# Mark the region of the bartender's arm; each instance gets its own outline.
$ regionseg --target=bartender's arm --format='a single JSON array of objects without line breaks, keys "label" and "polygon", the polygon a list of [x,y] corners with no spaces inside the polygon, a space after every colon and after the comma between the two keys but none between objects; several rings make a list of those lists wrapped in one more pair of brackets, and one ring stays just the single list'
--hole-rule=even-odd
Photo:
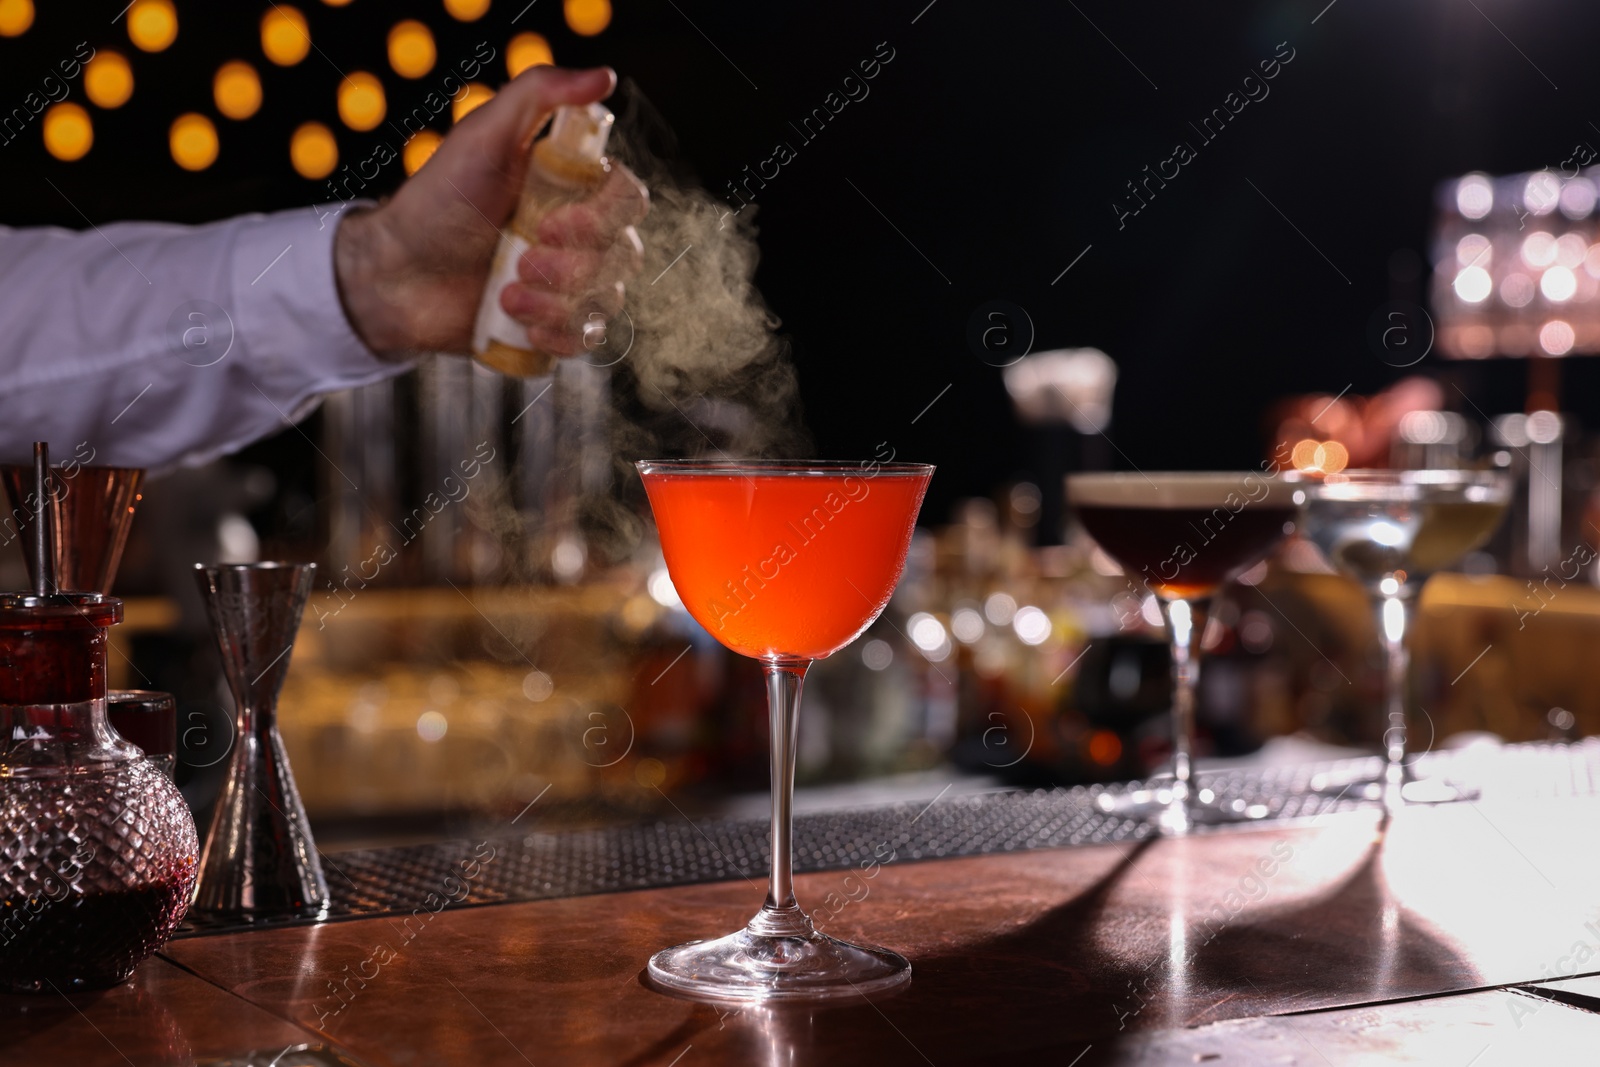
[{"label": "bartender's arm", "polygon": [[[403,372],[417,353],[466,351],[499,231],[515,209],[531,140],[555,106],[603,100],[615,84],[611,70],[569,71],[541,66],[521,75],[452,130],[426,165],[382,205],[334,203],[192,227],[153,223],[114,224],[82,230],[0,229],[0,461],[24,460],[34,439],[49,440],[57,454],[86,462],[155,468],[204,462],[282,429],[307,414],[325,393],[375,382]],[[590,200],[554,211],[542,221],[539,244],[519,262],[519,278],[498,295],[503,309],[528,328],[531,346],[561,355],[581,351],[580,311],[616,312],[641,250],[632,226],[648,210],[645,190],[625,168],[616,167],[608,183]]]}]

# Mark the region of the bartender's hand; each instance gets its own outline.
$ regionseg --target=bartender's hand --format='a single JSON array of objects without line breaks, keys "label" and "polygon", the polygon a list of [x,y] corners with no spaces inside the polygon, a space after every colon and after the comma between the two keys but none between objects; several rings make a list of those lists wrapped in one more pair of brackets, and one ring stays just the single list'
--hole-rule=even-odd
[{"label": "bartender's hand", "polygon": [[[418,351],[467,351],[501,227],[509,221],[517,204],[533,139],[558,105],[585,105],[609,97],[617,79],[609,67],[577,71],[541,65],[521,74],[449,132],[429,161],[380,206],[346,214],[335,236],[335,264],[341,299],[353,328],[365,343],[379,354],[399,356]],[[532,347],[553,355],[583,351],[582,320],[591,309],[614,315],[622,306],[625,279],[638,270],[643,248],[634,226],[648,212],[648,192],[626,167],[613,163],[609,180],[594,196],[551,212],[540,224],[538,242],[518,263],[520,281],[507,284],[497,297],[508,314],[528,327]]]}]

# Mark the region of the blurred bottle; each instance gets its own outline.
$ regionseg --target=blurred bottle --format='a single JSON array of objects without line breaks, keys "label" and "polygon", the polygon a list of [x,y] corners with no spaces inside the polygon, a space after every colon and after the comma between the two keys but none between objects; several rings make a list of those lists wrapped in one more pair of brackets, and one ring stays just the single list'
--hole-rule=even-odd
[{"label": "blurred bottle", "polygon": [[1036,545],[1062,544],[1066,523],[1064,481],[1068,471],[1107,469],[1110,459],[1105,431],[1111,422],[1113,396],[1118,374],[1116,363],[1099,349],[1085,348],[1032,353],[1004,368],[1004,384],[1031,442],[1033,480],[1041,495],[1037,517],[1030,532]]},{"label": "blurred bottle", "polygon": [[598,103],[585,106],[564,106],[556,110],[549,135],[534,144],[518,208],[499,245],[480,306],[473,338],[473,354],[480,363],[513,376],[534,376],[550,373],[555,356],[532,349],[525,328],[502,309],[499,297],[506,284],[518,279],[517,265],[521,255],[536,244],[538,224],[552,209],[583,198],[603,184],[611,168],[604,152],[615,116]]}]

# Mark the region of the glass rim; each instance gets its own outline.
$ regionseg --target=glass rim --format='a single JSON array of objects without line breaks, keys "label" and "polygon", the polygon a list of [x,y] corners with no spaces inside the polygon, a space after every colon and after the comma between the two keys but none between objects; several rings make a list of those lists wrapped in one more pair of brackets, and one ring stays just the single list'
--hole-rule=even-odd
[{"label": "glass rim", "polygon": [[894,476],[930,476],[936,468],[930,464],[870,460],[791,460],[677,459],[673,460],[639,460],[633,465],[641,475],[668,474],[697,475],[742,475],[837,476],[843,473],[853,473],[863,477]]},{"label": "glass rim", "polygon": [[1114,482],[1139,479],[1182,481],[1191,483],[1252,476],[1267,479],[1277,478],[1287,481],[1297,481],[1307,477],[1306,473],[1293,469],[1281,470],[1276,472],[1264,471],[1257,468],[1246,469],[1191,471],[1091,471],[1070,473],[1066,475],[1067,482]]},{"label": "glass rim", "polygon": [[1354,484],[1387,485],[1440,485],[1445,486],[1494,485],[1511,480],[1510,471],[1497,468],[1484,469],[1466,468],[1347,468],[1321,477],[1320,482],[1325,485]]},{"label": "glass rim", "polygon": [[[1067,475],[1064,480],[1068,506],[1075,510],[1081,507],[1175,508],[1223,506],[1229,493],[1244,493],[1250,505],[1302,503],[1301,493],[1310,481],[1303,472],[1294,470],[1270,472],[1257,468],[1231,471],[1176,471],[1080,472]],[[1252,485],[1268,487],[1266,496],[1254,497]]]},{"label": "glass rim", "polygon": [[87,624],[101,627],[121,621],[123,614],[123,601],[119,597],[92,591],[64,591],[41,596],[35,593],[23,592],[0,593],[0,625],[13,626],[32,620],[57,619],[70,620],[81,619]]},{"label": "glass rim", "polygon": [[1514,493],[1514,480],[1509,471],[1498,469],[1411,469],[1358,468],[1334,473],[1311,485],[1310,493],[1312,500],[1355,501],[1419,502],[1440,495],[1458,494],[1467,501],[1508,504]]},{"label": "glass rim", "polygon": [[212,564],[194,563],[193,568],[195,572],[215,573],[260,571],[287,570],[298,568],[316,568],[316,563],[307,561],[275,560],[264,560],[244,563],[216,563]]}]

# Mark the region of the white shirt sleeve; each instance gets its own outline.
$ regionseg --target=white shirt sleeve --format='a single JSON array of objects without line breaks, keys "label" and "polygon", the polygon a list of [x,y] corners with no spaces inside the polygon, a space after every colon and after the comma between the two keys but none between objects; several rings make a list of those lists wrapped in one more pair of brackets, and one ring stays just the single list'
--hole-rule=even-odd
[{"label": "white shirt sleeve", "polygon": [[191,227],[160,223],[119,223],[78,232],[52,228],[0,229],[0,461],[28,462],[33,440],[50,441],[53,455],[91,463],[159,469],[203,463],[287,427],[310,413],[324,393],[365,385],[405,372],[410,364],[381,360],[356,337],[341,307],[334,274],[333,238],[343,212],[309,208]]}]

